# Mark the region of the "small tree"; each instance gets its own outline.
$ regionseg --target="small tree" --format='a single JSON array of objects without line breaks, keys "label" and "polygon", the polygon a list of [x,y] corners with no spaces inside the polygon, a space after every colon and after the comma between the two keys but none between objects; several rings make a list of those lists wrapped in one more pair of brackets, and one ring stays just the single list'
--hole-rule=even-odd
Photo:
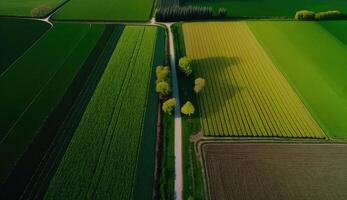
[{"label": "small tree", "polygon": [[221,18],[226,18],[228,13],[226,8],[219,8],[218,13],[218,17]]},{"label": "small tree", "polygon": [[193,113],[194,115],[195,109],[195,108],[191,102],[189,101],[188,101],[182,106],[181,111],[182,113],[186,115],[191,116]]},{"label": "small tree", "polygon": [[197,94],[202,91],[205,86],[205,79],[201,78],[197,78],[195,81],[195,84],[194,89],[195,93],[197,93]]},{"label": "small tree", "polygon": [[304,10],[300,10],[302,11],[297,11],[295,15],[295,19],[298,20],[314,20],[315,18],[315,13],[312,11]]},{"label": "small tree", "polygon": [[174,98],[172,98],[167,100],[163,103],[162,108],[162,110],[166,113],[171,115],[171,113],[176,104],[176,102]]},{"label": "small tree", "polygon": [[34,17],[44,17],[48,15],[52,9],[49,6],[45,5],[41,5],[37,7],[32,9],[31,12],[31,16]]},{"label": "small tree", "polygon": [[157,82],[156,85],[156,92],[162,95],[166,95],[169,94],[170,88],[170,86],[168,82],[164,81],[159,81],[161,82]]},{"label": "small tree", "polygon": [[186,76],[190,76],[192,73],[191,60],[187,57],[183,57],[179,59],[179,64],[180,70],[186,74]]},{"label": "small tree", "polygon": [[170,68],[167,66],[157,66],[156,71],[157,82],[164,81],[166,80],[170,72]]}]

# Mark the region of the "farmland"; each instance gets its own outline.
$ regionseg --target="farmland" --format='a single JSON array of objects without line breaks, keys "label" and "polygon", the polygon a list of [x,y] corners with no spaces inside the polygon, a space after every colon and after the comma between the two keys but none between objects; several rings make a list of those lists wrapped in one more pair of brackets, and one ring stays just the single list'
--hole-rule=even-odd
[{"label": "farmland", "polygon": [[211,199],[243,199],[247,200],[260,199],[289,199],[309,199],[326,200],[324,199],[338,200],[347,198],[347,192],[345,189],[347,186],[347,176],[346,172],[347,160],[346,156],[347,152],[347,146],[343,144],[291,144],[245,143],[215,143],[213,144],[205,144],[203,148]]},{"label": "farmland", "polygon": [[101,0],[97,1],[93,0],[71,0],[58,11],[59,12],[52,17],[56,20],[104,20],[108,21],[112,20],[123,21],[145,21],[150,18],[153,6],[153,0],[135,0],[131,1],[127,0]]},{"label": "farmland", "polygon": [[346,45],[347,45],[347,39],[345,36],[345,34],[347,30],[347,25],[346,21],[323,21],[319,23],[321,24],[320,25],[324,27],[327,31]]},{"label": "farmland", "polygon": [[[101,79],[86,109],[54,177],[45,196],[46,199],[65,198],[92,198],[101,199],[110,198],[129,199],[134,196],[133,191],[138,181],[143,182],[138,176],[148,176],[148,174],[137,174],[138,165],[141,142],[148,139],[144,137],[153,137],[154,131],[143,128],[149,124],[144,125],[148,105],[155,97],[148,95],[152,71],[152,65],[160,62],[153,60],[153,55],[160,59],[162,51],[155,54],[154,49],[162,50],[164,44],[163,39],[156,40],[157,37],[164,37],[163,32],[154,27],[132,26],[127,26],[124,31]],[[151,196],[152,189],[151,185],[142,185],[145,189],[141,192],[145,196]],[[153,159],[154,152],[154,145],[149,145],[153,150],[146,149],[149,153],[148,159]],[[153,117],[155,110],[149,114]],[[151,128],[155,129],[155,124]],[[151,173],[148,171],[142,173]]]},{"label": "farmland", "polygon": [[293,137],[325,138],[324,134],[318,125],[285,79],[272,62],[245,23],[242,22],[220,23],[191,23],[183,25],[183,31],[187,55],[193,60],[194,76],[207,78],[208,83],[203,93],[199,95],[199,102],[201,109],[202,126],[203,132],[206,136],[260,136]]},{"label": "farmland", "polygon": [[333,138],[347,138],[347,126],[346,122],[347,118],[347,106],[346,85],[347,83],[345,78],[347,62],[347,47],[343,36],[347,31],[345,22],[324,22],[320,23],[308,22],[299,23],[289,22],[248,22],[249,25],[257,38],[265,48],[272,59],[284,74],[326,133]]},{"label": "farmland", "polygon": [[347,68],[347,0],[109,0],[0,0],[0,199],[139,199],[182,200],[233,199],[334,200],[347,199]]},{"label": "farmland", "polygon": [[327,10],[339,10],[343,12],[347,12],[347,2],[343,0],[334,0],[330,1],[320,0],[294,0],[290,1],[274,0],[242,0],[244,1],[236,0],[181,0],[181,5],[211,6],[216,11],[220,8],[227,8],[229,16],[236,17],[290,17],[294,16],[295,12],[299,10],[312,10],[317,12]]},{"label": "farmland", "polygon": [[[0,178],[2,183],[12,170],[19,159],[27,150],[42,125],[48,116],[64,95],[86,58],[92,50],[102,33],[105,27],[102,25],[92,25],[87,24],[81,25],[56,24],[48,33],[6,71],[0,77],[0,93],[3,94],[0,100],[0,108],[2,111],[0,114],[0,136],[1,140],[0,147],[1,157]],[[48,47],[53,48],[47,52]],[[41,56],[45,53],[44,57]]]},{"label": "farmland", "polygon": [[[1,41],[0,50],[0,75],[4,71],[19,57],[39,39],[50,27],[48,23],[43,22],[39,21],[15,19],[10,19],[0,18],[0,43]],[[22,32],[28,30],[24,36]]]},{"label": "farmland", "polygon": [[48,6],[51,10],[54,9],[65,1],[66,0],[3,0],[1,1],[0,2],[0,16],[17,16],[30,17],[32,9],[33,9],[42,5]]}]

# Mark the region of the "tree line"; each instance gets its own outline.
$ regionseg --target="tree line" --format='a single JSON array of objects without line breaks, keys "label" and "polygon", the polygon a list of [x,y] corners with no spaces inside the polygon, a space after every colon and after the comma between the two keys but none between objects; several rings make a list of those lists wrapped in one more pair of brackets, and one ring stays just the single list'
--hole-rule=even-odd
[{"label": "tree line", "polygon": [[296,20],[326,20],[341,19],[345,17],[340,11],[336,10],[320,12],[316,13],[312,11],[306,10],[301,10],[296,12],[295,17]]},{"label": "tree line", "polygon": [[219,9],[216,16],[213,15],[213,9],[212,7],[192,6],[185,6],[174,5],[170,6],[161,7],[157,10],[156,15],[156,20],[164,22],[165,21],[174,21],[195,20],[206,19],[217,18],[226,18],[227,16],[227,9],[223,8]]}]

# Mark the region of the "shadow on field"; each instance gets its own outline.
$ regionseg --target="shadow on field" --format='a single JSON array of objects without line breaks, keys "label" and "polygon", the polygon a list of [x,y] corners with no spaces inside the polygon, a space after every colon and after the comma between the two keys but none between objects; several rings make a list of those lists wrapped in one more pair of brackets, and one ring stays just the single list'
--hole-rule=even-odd
[{"label": "shadow on field", "polygon": [[202,109],[205,115],[211,115],[223,110],[230,100],[238,93],[242,91],[244,87],[238,85],[235,78],[235,71],[242,60],[238,57],[208,57],[210,58],[197,59],[193,60],[193,69],[195,72],[195,77],[203,77],[206,81],[206,86],[204,90],[199,95],[199,102]]}]

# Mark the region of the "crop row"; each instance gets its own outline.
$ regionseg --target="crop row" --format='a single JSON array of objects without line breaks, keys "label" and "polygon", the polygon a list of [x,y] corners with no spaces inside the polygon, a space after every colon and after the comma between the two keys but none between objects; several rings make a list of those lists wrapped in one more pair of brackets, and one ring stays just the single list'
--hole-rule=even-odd
[{"label": "crop row", "polygon": [[196,71],[196,76],[201,76],[207,79],[207,85],[205,90],[199,96],[200,103],[202,110],[202,123],[204,134],[210,136],[262,136],[295,137],[325,138],[324,134],[283,76],[274,65],[261,46],[255,39],[246,24],[242,23],[214,23],[202,24],[196,23],[194,24],[185,24],[183,29],[185,37],[185,41],[187,49],[187,55],[194,60],[194,68]]},{"label": "crop row", "polygon": [[52,180],[45,198],[48,199],[61,198],[84,199],[128,199],[132,198],[139,148],[143,131],[143,125],[146,109],[151,71],[152,59],[157,29],[153,27],[126,27],[120,40],[96,89],[86,109],[55,175]]}]

